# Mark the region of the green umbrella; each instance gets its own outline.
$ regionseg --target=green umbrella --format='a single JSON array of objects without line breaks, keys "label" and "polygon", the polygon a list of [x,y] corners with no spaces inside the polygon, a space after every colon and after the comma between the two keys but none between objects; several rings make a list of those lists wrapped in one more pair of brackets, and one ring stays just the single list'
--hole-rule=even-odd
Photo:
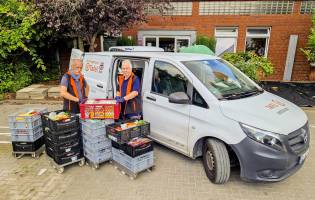
[{"label": "green umbrella", "polygon": [[180,48],[179,52],[184,53],[193,53],[200,54],[215,55],[213,51],[206,46],[202,45],[192,45],[194,46]]}]

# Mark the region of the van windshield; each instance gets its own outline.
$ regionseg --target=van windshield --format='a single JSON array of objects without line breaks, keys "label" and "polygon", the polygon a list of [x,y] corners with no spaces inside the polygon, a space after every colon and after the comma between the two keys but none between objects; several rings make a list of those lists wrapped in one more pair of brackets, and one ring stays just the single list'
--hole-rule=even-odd
[{"label": "van windshield", "polygon": [[212,59],[210,60],[182,61],[182,63],[203,83],[209,91],[213,93],[219,100],[226,99],[236,99],[243,98],[259,94],[263,92],[263,90],[259,88],[251,82],[249,78],[244,75],[237,69],[233,66],[227,62],[221,59]]}]

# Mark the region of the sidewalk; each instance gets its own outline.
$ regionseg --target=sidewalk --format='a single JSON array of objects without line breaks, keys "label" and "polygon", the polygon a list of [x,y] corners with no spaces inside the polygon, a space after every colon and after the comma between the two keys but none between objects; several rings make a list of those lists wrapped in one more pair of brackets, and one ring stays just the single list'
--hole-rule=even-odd
[{"label": "sidewalk", "polygon": [[[20,159],[14,158],[11,154],[11,144],[0,144],[0,200],[36,200],[40,199],[57,200],[66,200],[70,199],[81,200],[130,200],[197,200],[272,200],[303,200],[314,199],[315,193],[314,187],[315,183],[315,149],[312,147],[304,165],[296,174],[281,182],[275,183],[248,183],[241,180],[239,176],[240,172],[238,168],[233,168],[229,182],[224,185],[213,185],[206,177],[202,164],[201,159],[193,160],[163,146],[156,144],[154,153],[155,161],[155,168],[151,173],[147,172],[142,173],[134,180],[130,180],[127,176],[123,175],[110,164],[108,163],[101,165],[99,170],[93,170],[88,166],[80,167],[76,164],[65,169],[64,174],[57,174],[54,169],[50,166],[45,153],[38,159],[33,159],[30,157],[24,157]],[[7,125],[7,114],[25,106],[46,106],[50,110],[56,110],[62,107],[62,103],[52,104],[48,101],[47,104],[28,104],[24,105],[12,104],[4,104],[0,105],[0,109],[2,112],[0,116],[0,125]],[[306,111],[308,115],[312,133],[315,133],[315,110]],[[315,137],[311,136],[311,146],[315,146]],[[46,170],[42,175],[37,174],[42,170]]]}]

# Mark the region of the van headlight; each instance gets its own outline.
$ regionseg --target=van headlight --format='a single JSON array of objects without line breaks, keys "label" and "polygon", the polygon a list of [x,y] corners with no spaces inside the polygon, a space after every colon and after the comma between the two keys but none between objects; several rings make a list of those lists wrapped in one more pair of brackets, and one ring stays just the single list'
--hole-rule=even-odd
[{"label": "van headlight", "polygon": [[279,135],[278,134],[263,130],[256,128],[240,123],[242,129],[246,134],[247,136],[256,141],[272,148],[281,151],[286,151],[286,150],[283,144],[280,139]]}]

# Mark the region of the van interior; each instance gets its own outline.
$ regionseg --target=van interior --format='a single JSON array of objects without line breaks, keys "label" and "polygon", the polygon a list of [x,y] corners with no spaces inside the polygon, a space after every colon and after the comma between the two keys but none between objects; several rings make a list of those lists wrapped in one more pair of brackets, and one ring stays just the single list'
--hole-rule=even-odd
[{"label": "van interior", "polygon": [[118,57],[120,58],[116,58],[114,64],[113,76],[115,81],[114,82],[113,86],[114,90],[114,96],[116,96],[116,92],[118,87],[118,77],[121,73],[122,75],[122,65],[121,65],[123,60],[129,59],[131,63],[132,67],[132,71],[140,80],[140,87],[141,93],[140,91],[141,98],[142,100],[142,86],[143,82],[144,72],[145,67],[149,65],[149,60],[141,58],[136,58],[122,57]]}]

